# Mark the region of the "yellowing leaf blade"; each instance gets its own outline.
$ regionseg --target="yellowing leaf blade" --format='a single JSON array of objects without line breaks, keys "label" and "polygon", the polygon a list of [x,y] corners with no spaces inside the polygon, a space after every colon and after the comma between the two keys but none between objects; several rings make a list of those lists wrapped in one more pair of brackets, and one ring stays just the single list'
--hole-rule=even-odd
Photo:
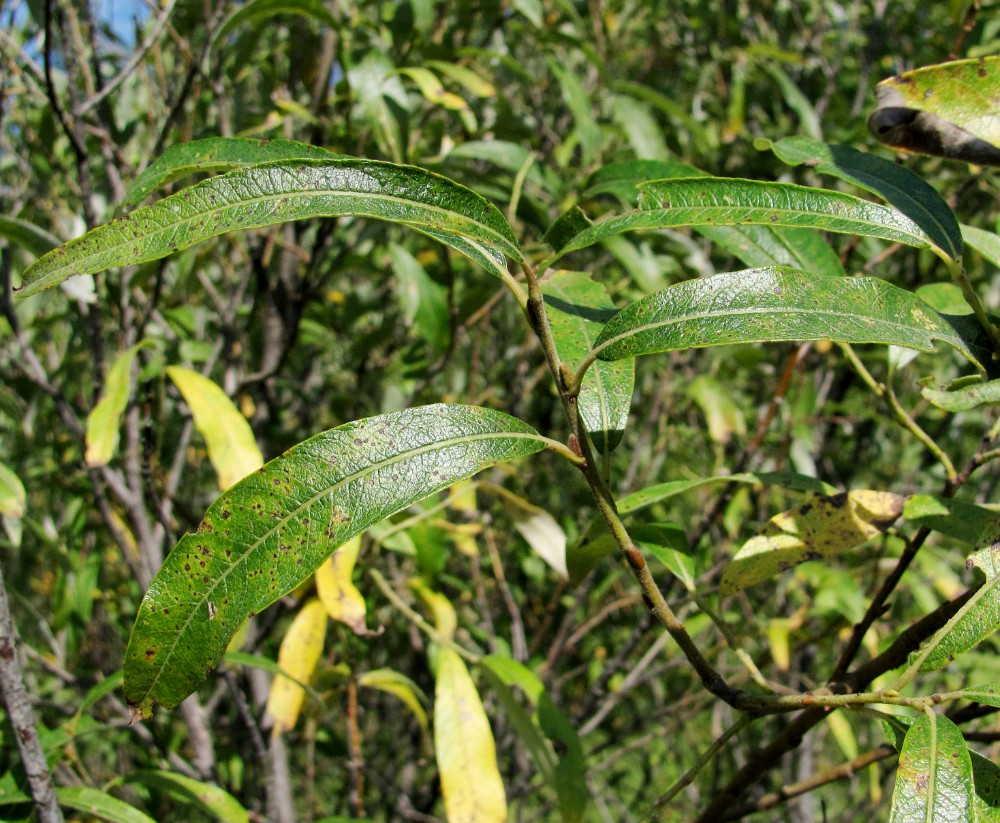
[{"label": "yellowing leaf blade", "polygon": [[366,625],[366,606],[364,598],[361,593],[352,583],[352,574],[361,546],[361,535],[357,535],[334,552],[315,572],[317,593],[330,618],[347,625],[358,635],[370,635]]},{"label": "yellowing leaf blade", "polygon": [[379,669],[365,672],[358,677],[357,681],[359,686],[376,689],[396,697],[413,713],[425,735],[430,730],[427,715],[423,704],[427,700],[421,689],[409,678],[402,674],[391,669]]},{"label": "yellowing leaf blade", "polygon": [[134,345],[117,356],[107,375],[100,399],[88,415],[86,426],[86,444],[85,463],[92,468],[106,465],[112,458],[118,443],[121,417],[126,409],[131,391],[131,375],[133,363],[139,350],[145,342]]},{"label": "yellowing leaf blade", "polygon": [[719,591],[725,595],[734,593],[774,576],[807,560],[824,559],[846,551],[884,532],[902,512],[904,497],[887,492],[857,490],[830,496],[817,495],[801,506],[775,516],[761,534],[748,541],[740,550],[724,572]]},{"label": "yellowing leaf blade", "polygon": [[165,370],[183,396],[192,413],[195,425],[206,441],[209,458],[217,472],[220,490],[224,491],[263,465],[263,457],[247,421],[219,386],[209,379],[196,372],[180,366],[171,366]]},{"label": "yellowing leaf blade", "polygon": [[472,678],[458,654],[450,648],[441,647],[438,652],[434,715],[434,735],[436,755],[448,823],[504,823],[507,818],[505,792],[497,764],[495,744],[489,722]]},{"label": "yellowing leaf blade", "polygon": [[290,676],[278,675],[272,683],[267,703],[267,712],[274,721],[273,734],[290,731],[295,726],[305,698],[305,691],[299,683],[309,683],[321,656],[325,639],[327,616],[324,606],[318,599],[312,599],[302,607],[283,638],[279,651],[278,666]]}]

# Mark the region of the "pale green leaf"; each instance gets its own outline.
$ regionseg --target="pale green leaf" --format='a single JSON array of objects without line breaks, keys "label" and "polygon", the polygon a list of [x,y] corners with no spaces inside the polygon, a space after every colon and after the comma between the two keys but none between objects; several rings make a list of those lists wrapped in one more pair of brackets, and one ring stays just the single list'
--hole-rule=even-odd
[{"label": "pale green leaf", "polygon": [[995,380],[984,382],[978,381],[949,390],[940,390],[928,385],[923,386],[921,390],[922,396],[934,405],[950,412],[959,412],[966,411],[982,406],[993,406],[1000,405],[1000,380]]},{"label": "pale green leaf", "polygon": [[128,773],[125,777],[125,782],[142,784],[169,797],[179,804],[200,809],[223,823],[249,823],[249,813],[233,796],[218,786],[197,780],[187,776],[163,770],[139,770]]},{"label": "pale green leaf", "polygon": [[925,714],[913,723],[906,735],[900,755],[889,819],[891,823],[973,823],[972,803],[973,785],[971,763],[968,750],[957,726],[945,717]]},{"label": "pale green leaf", "polygon": [[141,604],[125,657],[125,695],[138,713],[148,714],[154,702],[172,708],[199,686],[222,657],[230,639],[246,619],[302,583],[339,545],[396,512],[487,467],[535,453],[548,445],[530,426],[508,415],[482,408],[443,404],[416,408],[349,423],[316,436],[291,449],[223,494],[210,508],[197,532],[185,536],[167,557]]},{"label": "pale green leaf", "polygon": [[220,490],[224,491],[252,472],[260,468],[263,463],[263,457],[248,422],[216,383],[196,372],[181,366],[167,367],[166,372],[183,396],[192,414],[196,427],[205,439],[209,458],[217,473]]},{"label": "pale green leaf", "polygon": [[414,715],[424,733],[428,733],[429,725],[424,705],[427,699],[420,687],[409,678],[398,672],[388,668],[366,671],[359,675],[357,681],[359,686],[375,689],[394,696],[402,702]]},{"label": "pale green leaf", "polygon": [[941,498],[929,495],[911,495],[905,502],[902,516],[913,524],[929,528],[967,544],[972,545],[976,543],[985,529],[997,516],[996,512],[987,508],[951,498]]},{"label": "pale green leaf", "polygon": [[825,277],[787,268],[766,268],[749,270],[682,282],[627,306],[607,323],[587,358],[614,360],[672,350],[742,343],[831,339],[840,342],[892,344],[924,351],[933,350],[936,339],[949,344],[975,363],[974,355],[946,317],[938,314],[909,292],[876,278],[849,278]]},{"label": "pale green leaf", "polygon": [[971,226],[962,224],[961,228],[962,236],[966,245],[974,249],[996,267],[1000,269],[1000,235]]},{"label": "pale green leaf", "polygon": [[106,465],[113,456],[120,437],[121,417],[126,410],[131,392],[131,376],[133,363],[138,352],[147,342],[143,341],[120,353],[109,370],[98,402],[88,415],[86,423],[86,449],[85,460],[88,466],[97,467]]},{"label": "pale green leaf", "polygon": [[515,260],[523,259],[514,235],[500,212],[484,198],[450,180],[417,168],[370,160],[344,159],[325,161],[276,162],[240,168],[202,182],[91,231],[40,258],[25,271],[20,297],[35,294],[75,275],[155,260],[227,232],[262,227],[305,218],[353,215],[377,218],[406,225],[466,254],[496,276],[507,277],[505,255]]},{"label": "pale green leaf", "polygon": [[434,728],[435,752],[448,823],[504,823],[507,819],[506,795],[497,764],[495,743],[490,725],[477,690],[465,665],[457,653],[449,647],[439,647],[435,683]]},{"label": "pale green leaf", "polygon": [[920,656],[920,671],[928,671],[942,668],[992,634],[1000,627],[1000,516],[986,526],[977,544],[977,551],[968,558],[966,568],[978,568],[985,574],[986,581],[945,625],[919,652],[914,652],[913,656]]},{"label": "pale green leaf", "polygon": [[51,233],[32,223],[10,216],[0,215],[0,236],[32,253],[35,257],[40,257],[52,249],[60,245],[60,240]]},{"label": "pale green leaf", "polygon": [[26,503],[26,491],[22,482],[15,472],[4,464],[0,462],[0,515],[19,519],[24,515]]},{"label": "pale green leaf", "polygon": [[59,805],[80,812],[89,817],[116,823],[157,823],[153,819],[133,806],[101,790],[85,786],[74,786],[70,787],[56,787],[55,792]]}]

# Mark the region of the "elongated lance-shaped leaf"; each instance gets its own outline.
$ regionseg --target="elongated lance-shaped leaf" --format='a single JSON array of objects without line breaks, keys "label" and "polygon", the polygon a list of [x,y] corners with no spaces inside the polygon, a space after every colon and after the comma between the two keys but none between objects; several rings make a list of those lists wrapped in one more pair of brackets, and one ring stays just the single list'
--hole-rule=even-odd
[{"label": "elongated lance-shaped leaf", "polygon": [[47,231],[27,221],[12,217],[0,215],[0,236],[26,249],[37,257],[40,257],[60,244],[59,239]]},{"label": "elongated lance-shaped leaf", "polygon": [[125,695],[135,712],[147,715],[155,702],[172,709],[203,682],[222,657],[230,638],[245,620],[300,584],[340,545],[386,517],[489,466],[537,452],[550,444],[524,422],[503,413],[477,407],[440,404],[364,419],[328,431],[303,442],[231,488],[211,506],[196,533],[186,535],[170,553],[142,602],[125,656]]},{"label": "elongated lance-shaped leaf", "polygon": [[233,796],[218,786],[170,771],[150,769],[131,771],[124,778],[125,782],[144,785],[173,799],[176,803],[198,808],[211,815],[217,820],[227,823],[248,823],[250,814]]},{"label": "elongated lance-shaped leaf", "polygon": [[856,150],[850,146],[826,143],[803,136],[793,136],[772,143],[766,139],[754,143],[759,147],[768,147],[784,162],[790,165],[806,164],[821,173],[837,177],[875,194],[913,220],[943,252],[956,261],[961,259],[963,247],[962,233],[954,213],[938,192],[920,177],[904,167],[878,156]]},{"label": "elongated lance-shaped leaf", "polygon": [[731,344],[828,339],[841,342],[891,344],[924,351],[933,350],[936,339],[951,345],[972,361],[977,361],[945,317],[935,312],[912,293],[875,278],[824,277],[789,268],[775,267],[749,270],[682,282],[625,307],[606,324],[587,359],[615,360],[663,351]]},{"label": "elongated lance-shaped leaf", "polygon": [[[604,324],[614,313],[614,304],[603,285],[593,280],[586,273],[560,272],[542,284],[549,320],[560,356],[567,362],[576,362],[588,352]],[[585,427],[599,453],[609,455],[622,439],[630,408],[634,379],[634,365],[630,363],[598,364],[587,375],[580,390],[578,409]]]},{"label": "elongated lance-shaped leaf", "polygon": [[895,209],[842,193],[788,184],[724,178],[697,177],[677,180],[651,181],[640,186],[644,196],[639,200],[643,208],[603,220],[573,237],[547,264],[571,251],[584,248],[612,235],[634,230],[650,230],[688,226],[730,226],[734,224],[758,224],[776,227],[801,227],[880,238],[922,248],[934,246],[924,231],[910,219]]},{"label": "elongated lance-shaped leaf", "polygon": [[1000,235],[971,226],[965,224],[961,224],[962,235],[966,245],[974,249],[995,266],[1000,268]]},{"label": "elongated lance-shaped leaf", "polygon": [[978,549],[966,562],[967,568],[978,568],[986,575],[986,581],[922,650],[913,655],[922,658],[920,668],[922,672],[943,668],[961,654],[973,647],[1000,628],[1000,517],[985,527],[977,545]]},{"label": "elongated lance-shaped leaf", "polygon": [[118,444],[121,418],[127,407],[131,391],[131,373],[133,364],[139,349],[151,342],[147,340],[133,346],[118,355],[107,375],[100,399],[88,415],[86,426],[86,451],[85,460],[88,466],[104,466],[110,461]]},{"label": "elongated lance-shaped leaf", "polygon": [[278,15],[292,14],[312,18],[327,28],[336,29],[340,24],[327,5],[319,0],[250,0],[230,13],[213,38],[209,48],[214,49],[243,24],[253,21],[257,21]]},{"label": "elongated lance-shaped leaf", "polygon": [[131,183],[122,202],[122,208],[130,208],[155,191],[171,182],[193,174],[226,172],[240,167],[278,161],[321,161],[346,157],[320,147],[283,139],[266,140],[234,137],[211,137],[175,145],[168,148]]},{"label": "elongated lance-shaped leaf", "polygon": [[953,722],[942,716],[925,714],[912,724],[906,735],[900,755],[890,813],[890,823],[973,823],[973,785],[971,759],[961,732]]},{"label": "elongated lance-shaped leaf", "polygon": [[266,706],[266,712],[273,720],[272,734],[277,735],[291,730],[295,727],[307,693],[300,683],[310,683],[322,654],[329,619],[324,605],[314,597],[301,607],[282,639],[277,664],[287,675],[279,675],[272,681]]},{"label": "elongated lance-shaped leaf", "polygon": [[970,383],[959,388],[948,390],[940,390],[926,384],[921,391],[923,397],[937,407],[953,412],[967,411],[983,405],[994,406],[1000,405],[1000,379],[986,382]]},{"label": "elongated lance-shaped leaf", "polygon": [[366,626],[366,605],[363,595],[352,583],[352,575],[361,547],[361,535],[357,535],[337,549],[316,571],[315,578],[317,593],[329,617],[347,625],[358,635],[370,634]]},{"label": "elongated lance-shaped leaf", "polygon": [[93,230],[42,257],[26,270],[19,296],[28,296],[57,284],[74,275],[151,261],[230,231],[268,226],[293,220],[348,215],[372,217],[406,225],[457,249],[498,277],[507,276],[504,254],[515,260],[523,259],[511,229],[497,208],[477,194],[448,179],[421,169],[376,161],[345,159],[325,161],[274,162],[235,170],[200,183]]}]

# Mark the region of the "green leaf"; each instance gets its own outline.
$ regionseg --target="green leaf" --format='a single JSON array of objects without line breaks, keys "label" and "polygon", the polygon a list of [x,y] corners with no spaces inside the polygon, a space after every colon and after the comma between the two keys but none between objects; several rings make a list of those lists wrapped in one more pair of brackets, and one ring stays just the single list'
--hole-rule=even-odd
[{"label": "green leaf", "polygon": [[312,18],[328,29],[337,29],[341,24],[322,0],[250,0],[231,12],[215,34],[209,47],[210,50],[216,48],[223,40],[231,35],[237,28],[246,23],[260,20],[283,14],[292,14]]},{"label": "green leaf", "polygon": [[431,278],[425,269],[411,253],[398,244],[389,243],[389,255],[392,267],[397,279],[399,296],[405,318],[433,352],[438,353],[445,351],[448,345],[450,328],[447,291],[445,287]]},{"label": "green leaf", "polygon": [[[687,536],[682,526],[672,523],[641,523],[629,525],[629,533],[638,546],[654,555],[677,577],[687,586],[693,582],[693,560],[684,554],[689,550]],[[597,537],[588,540],[568,553],[567,563],[570,582],[577,586],[600,560],[619,551],[619,546],[609,532],[605,531]]]},{"label": "green leaf", "polygon": [[213,504],[196,532],[185,536],[168,556],[141,604],[125,656],[125,696],[137,712],[147,716],[154,702],[171,709],[199,686],[223,655],[230,638],[248,617],[264,608],[305,580],[337,547],[374,524],[413,503],[487,467],[534,453],[548,445],[529,425],[507,415],[483,408],[443,404],[411,409],[349,423],[306,440],[234,486]]},{"label": "green leaf", "polygon": [[677,180],[653,181],[641,185],[643,208],[605,219],[578,234],[545,263],[550,266],[559,257],[625,231],[701,226],[744,224],[758,224],[774,227],[800,227],[874,237],[922,248],[932,247],[932,241],[917,224],[895,209],[842,193],[788,184],[724,178],[697,177]]},{"label": "green leaf", "polygon": [[947,390],[940,390],[927,385],[923,386],[921,390],[922,396],[934,405],[947,411],[954,412],[966,411],[982,406],[995,406],[1000,404],[1000,379],[984,382],[978,381],[958,388]]},{"label": "green leaf", "polygon": [[949,498],[940,498],[929,495],[913,495],[906,500],[903,509],[903,518],[916,525],[926,527],[970,545],[974,545],[987,527],[996,517],[995,511],[969,503]]},{"label": "green leaf", "polygon": [[[614,305],[604,285],[595,281],[586,273],[558,272],[543,284],[546,310],[560,356],[567,363],[577,362],[589,351],[604,324],[614,313]],[[598,363],[586,376],[581,387],[578,403],[579,413],[586,429],[599,453],[607,457],[621,441],[627,421],[632,398],[634,379],[634,363]]]},{"label": "green leaf", "polygon": [[977,546],[977,551],[968,558],[966,568],[979,568],[986,577],[986,581],[945,625],[919,652],[914,652],[911,657],[918,656],[921,660],[920,671],[929,671],[942,668],[992,634],[1000,627],[1000,518],[997,518],[984,529]]},{"label": "green leaf", "polygon": [[1000,89],[1000,56],[952,62],[920,68],[883,81],[875,88],[877,106],[868,119],[869,129],[878,140],[900,150],[936,155],[978,164],[1000,165],[1000,114],[996,103]]},{"label": "green leaf", "polygon": [[86,423],[86,465],[93,467],[104,466],[111,460],[118,445],[122,414],[125,412],[131,392],[131,376],[133,364],[138,351],[150,341],[142,341],[119,354],[109,370],[98,402],[88,415]]},{"label": "green leaf", "polygon": [[434,730],[435,751],[447,819],[461,823],[503,823],[507,820],[505,791],[497,763],[495,742],[481,699],[465,665],[457,653],[449,647],[439,647],[435,685]]},{"label": "green leaf", "polygon": [[184,807],[195,808],[207,813],[223,823],[244,823],[250,819],[246,809],[229,793],[217,786],[176,773],[163,770],[150,769],[130,772],[124,779],[126,783],[138,783],[165,795]]},{"label": "green leaf", "polygon": [[832,496],[817,495],[802,505],[773,517],[762,533],[747,541],[726,568],[720,582],[720,594],[729,595],[771,578],[805,561],[825,559],[847,551],[885,532],[902,512],[904,497],[887,492],[868,490],[853,490]]},{"label": "green leaf", "polygon": [[220,490],[224,491],[241,479],[262,466],[263,458],[249,423],[219,386],[208,378],[185,367],[171,366],[166,369],[167,374],[177,387],[191,411],[196,427],[205,439],[209,458],[217,473]]},{"label": "green leaf", "polygon": [[14,518],[22,518],[25,511],[26,501],[26,491],[22,482],[16,473],[0,461],[0,515],[8,516]]},{"label": "green leaf", "polygon": [[926,351],[933,350],[935,339],[947,343],[975,362],[972,353],[944,316],[938,314],[909,292],[878,279],[825,277],[787,268],[776,267],[749,270],[682,282],[625,307],[607,323],[587,358],[614,360],[673,350],[741,343],[830,339],[841,342],[890,344]]},{"label": "green leaf", "polygon": [[60,245],[60,240],[49,232],[27,221],[12,217],[0,215],[0,236],[15,244],[19,245],[29,251],[36,257],[40,257],[52,249]]},{"label": "green leaf", "polygon": [[906,735],[900,755],[890,813],[890,823],[972,823],[972,768],[968,750],[959,728],[944,716],[925,714],[913,723]]},{"label": "green leaf", "polygon": [[1000,235],[971,226],[962,224],[961,231],[965,244],[974,249],[996,267],[1000,269]]},{"label": "green leaf", "polygon": [[76,787],[56,787],[55,792],[60,806],[81,812],[90,817],[117,823],[156,823],[153,819],[134,807],[99,789],[83,786]]},{"label": "green leaf", "polygon": [[[277,161],[320,161],[345,157],[319,147],[283,139],[266,140],[232,137],[212,137],[175,145],[168,148],[131,183],[122,202],[122,208],[127,209],[137,204],[155,191],[178,179],[198,173],[226,172],[236,168]],[[241,12],[256,4],[252,2],[241,7]],[[255,0],[258,4],[267,0]]]},{"label": "green leaf", "polygon": [[963,247],[963,233],[953,212],[937,191],[912,171],[880,157],[859,151],[849,146],[826,143],[806,137],[796,136],[782,139],[774,143],[765,140],[755,141],[758,147],[768,147],[784,162],[790,165],[808,165],[820,173],[835,176],[879,196],[914,221],[946,255],[955,260],[961,259]]},{"label": "green leaf", "polygon": [[998,708],[1000,708],[1000,686],[992,684],[964,688],[953,694],[974,702]]},{"label": "green leaf", "polygon": [[99,272],[107,268],[152,261],[229,231],[268,226],[293,220],[348,215],[371,217],[405,225],[455,248],[500,277],[507,277],[505,257],[523,259],[513,233],[500,212],[481,196],[447,179],[418,168],[376,161],[347,159],[326,161],[269,163],[235,170],[200,183],[93,230],[42,257],[26,270],[20,296],[30,296],[78,274]]}]

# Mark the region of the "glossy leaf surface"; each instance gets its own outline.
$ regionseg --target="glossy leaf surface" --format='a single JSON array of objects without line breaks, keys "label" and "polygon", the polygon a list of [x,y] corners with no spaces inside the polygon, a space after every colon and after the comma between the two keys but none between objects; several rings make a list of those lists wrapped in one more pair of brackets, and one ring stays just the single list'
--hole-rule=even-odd
[{"label": "glossy leaf surface", "polygon": [[[126,209],[136,205],[155,191],[174,181],[194,174],[226,172],[240,167],[278,161],[320,161],[344,157],[319,147],[284,139],[261,140],[235,137],[212,137],[171,146],[136,177],[127,190],[122,205]],[[255,4],[248,3],[243,10]]]},{"label": "glossy leaf surface", "polygon": [[762,533],[746,542],[724,571],[720,584],[720,594],[728,595],[774,577],[778,574],[808,560],[826,559],[851,549],[884,532],[901,515],[904,497],[886,492],[866,490],[854,490],[833,496],[817,496],[800,506],[780,514],[771,519]]},{"label": "glossy leaf surface", "polygon": [[505,414],[481,408],[445,404],[412,409],[353,422],[311,438],[272,461],[222,495],[208,511],[197,532],[185,536],[167,558],[144,598],[125,654],[125,694],[131,705],[146,715],[155,702],[171,709],[202,683],[224,653],[230,638],[245,620],[303,582],[339,545],[395,512],[489,466],[537,452],[547,445],[530,426]]},{"label": "glossy leaf surface", "polygon": [[209,458],[217,473],[220,490],[226,490],[241,479],[261,467],[264,461],[249,423],[221,388],[215,382],[192,370],[178,366],[167,367],[166,372],[183,396],[192,414],[196,427],[205,439]]},{"label": "glossy leaf surface", "polygon": [[559,257],[625,231],[676,228],[684,226],[729,226],[735,224],[758,224],[775,227],[798,227],[869,236],[918,247],[930,247],[931,241],[917,224],[897,210],[843,193],[787,184],[736,179],[699,177],[686,179],[647,182],[642,187],[641,209],[606,219],[579,233],[559,250]]},{"label": "glossy leaf surface", "polygon": [[154,769],[129,772],[125,782],[141,784],[170,797],[180,804],[192,806],[206,812],[223,823],[247,823],[250,814],[233,796],[218,786],[170,771]]},{"label": "glossy leaf surface", "polygon": [[86,786],[56,787],[55,792],[60,806],[78,811],[89,817],[116,823],[155,823],[152,818],[133,806],[101,790]]},{"label": "glossy leaf surface", "polygon": [[476,687],[463,661],[455,651],[447,647],[439,647],[435,681],[434,736],[436,758],[448,823],[504,823],[507,819],[505,791],[497,764],[495,744],[491,728]]},{"label": "glossy leaf surface", "polygon": [[966,564],[969,569],[978,568],[985,574],[986,581],[935,636],[929,641],[930,651],[921,662],[921,671],[928,671],[942,668],[992,634],[1000,627],[1000,517],[985,528],[978,544],[978,550],[970,556]]},{"label": "glossy leaf surface", "polygon": [[[577,362],[589,351],[604,324],[615,312],[614,304],[603,285],[593,280],[586,273],[560,272],[542,284],[549,320],[560,355],[567,363]],[[632,398],[635,367],[630,363],[605,363],[595,365],[582,382],[578,403],[579,413],[597,451],[608,455],[620,442],[626,425]]]},{"label": "glossy leaf surface", "polygon": [[457,249],[497,276],[506,276],[505,255],[519,261],[521,254],[512,231],[500,212],[481,196],[445,178],[417,168],[376,161],[345,159],[320,162],[279,162],[238,169],[210,179],[97,228],[42,257],[26,270],[20,296],[29,296],[64,281],[71,276],[159,259],[208,239],[230,231],[268,226],[293,220],[348,215],[370,217],[406,225]]},{"label": "glossy leaf surface", "polygon": [[838,177],[877,195],[909,217],[926,232],[929,238],[952,259],[960,260],[963,248],[963,235],[954,213],[938,192],[923,179],[904,167],[878,156],[857,150],[849,146],[826,143],[806,137],[794,136],[774,142],[760,140],[760,145],[769,147],[782,161],[791,165],[805,164],[820,173]]},{"label": "glossy leaf surface", "polygon": [[925,714],[915,721],[907,732],[900,755],[889,820],[893,823],[972,823],[972,768],[968,750],[957,726],[945,717]]},{"label": "glossy leaf surface", "polygon": [[924,351],[933,350],[936,339],[949,344],[974,361],[971,351],[949,322],[909,292],[875,278],[839,278],[818,276],[785,267],[749,270],[682,282],[625,307],[606,324],[591,353],[602,360],[614,360],[672,350],[738,343],[829,339],[842,342],[892,344]]}]

